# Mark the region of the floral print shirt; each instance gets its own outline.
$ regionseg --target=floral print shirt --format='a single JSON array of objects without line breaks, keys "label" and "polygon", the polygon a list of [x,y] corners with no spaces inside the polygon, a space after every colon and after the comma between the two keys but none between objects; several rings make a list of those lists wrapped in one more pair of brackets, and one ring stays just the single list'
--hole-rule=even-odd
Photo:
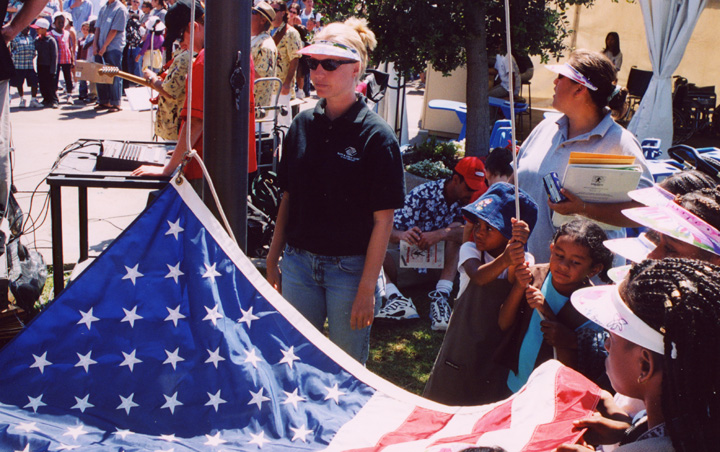
[{"label": "floral print shirt", "polygon": [[399,231],[405,231],[417,226],[422,232],[428,232],[444,228],[455,222],[464,222],[461,210],[463,206],[459,201],[450,205],[446,202],[443,192],[447,180],[438,180],[425,183],[415,188],[406,195],[403,208],[394,211],[394,228]]},{"label": "floral print shirt", "polygon": [[180,119],[180,112],[184,104],[186,96],[186,81],[190,64],[190,53],[188,49],[178,49],[175,53],[171,64],[167,71],[166,76],[162,84],[162,88],[174,98],[170,99],[162,95],[159,96],[157,118],[155,125],[155,132],[158,137],[167,140],[177,140],[178,136]]},{"label": "floral print shirt", "polygon": [[[289,71],[290,63],[295,59],[300,58],[301,55],[297,52],[302,49],[303,45],[299,32],[291,26],[287,25],[287,31],[277,46],[277,67],[276,76],[284,83]],[[294,88],[295,80],[295,73],[293,75],[290,92],[291,98],[295,98],[295,92]],[[271,30],[271,36],[280,31],[280,27]]]},{"label": "floral print shirt", "polygon": [[[251,46],[251,53],[256,72],[258,77],[275,77],[277,65],[277,48],[271,36],[265,31],[252,39]],[[262,106],[271,105],[271,101],[273,90],[273,84],[269,82],[260,82],[255,85],[254,90],[255,104]]]}]

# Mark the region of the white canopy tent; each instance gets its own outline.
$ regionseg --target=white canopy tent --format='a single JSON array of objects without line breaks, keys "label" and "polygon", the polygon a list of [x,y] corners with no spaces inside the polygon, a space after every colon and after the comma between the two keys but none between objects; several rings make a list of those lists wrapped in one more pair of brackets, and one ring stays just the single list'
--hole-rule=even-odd
[{"label": "white canopy tent", "polygon": [[654,73],[637,112],[627,127],[641,141],[646,138],[660,138],[662,142],[663,157],[667,158],[666,152],[672,143],[673,134],[672,113],[672,76],[681,61],[686,47],[700,15],[706,4],[706,0],[639,0],[644,19],[648,49]]}]

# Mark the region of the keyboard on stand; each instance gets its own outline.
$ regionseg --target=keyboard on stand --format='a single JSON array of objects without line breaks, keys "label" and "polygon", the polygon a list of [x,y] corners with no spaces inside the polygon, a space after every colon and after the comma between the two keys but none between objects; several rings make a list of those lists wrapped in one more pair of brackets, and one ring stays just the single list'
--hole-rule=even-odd
[{"label": "keyboard on stand", "polygon": [[168,148],[165,143],[151,144],[139,144],[121,141],[103,140],[100,151],[96,162],[95,171],[132,171],[144,165],[151,165],[164,166]]}]

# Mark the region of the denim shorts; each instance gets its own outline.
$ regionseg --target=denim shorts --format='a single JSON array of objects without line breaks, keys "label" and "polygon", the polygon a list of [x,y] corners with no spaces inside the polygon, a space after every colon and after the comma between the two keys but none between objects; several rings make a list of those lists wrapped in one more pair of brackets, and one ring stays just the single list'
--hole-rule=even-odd
[{"label": "denim shorts", "polygon": [[[352,305],[356,295],[365,263],[365,255],[347,256],[323,256],[287,245],[281,263],[283,296],[311,322],[318,330],[322,331],[326,317],[328,321],[330,339],[341,348],[354,358],[364,364],[368,357],[370,326],[359,330],[353,330],[350,325]],[[375,311],[377,314],[378,308],[376,303]]]}]

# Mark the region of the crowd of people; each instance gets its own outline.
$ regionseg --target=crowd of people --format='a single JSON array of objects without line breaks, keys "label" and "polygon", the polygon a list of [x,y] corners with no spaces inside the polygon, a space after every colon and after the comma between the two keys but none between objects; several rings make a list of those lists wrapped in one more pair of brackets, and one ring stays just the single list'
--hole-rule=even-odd
[{"label": "crowd of people", "polygon": [[[161,50],[163,25],[166,7],[163,0],[142,3],[138,0],[130,0],[129,6],[125,0],[109,0],[96,12],[90,0],[66,0],[62,2],[55,0],[47,3],[32,24],[11,41],[12,58],[17,72],[11,83],[18,91],[20,108],[59,107],[60,99],[72,104],[76,94],[79,101],[94,105],[98,111],[105,110],[112,112],[120,111],[123,91],[123,81],[117,77],[111,85],[90,83],[84,80],[75,80],[76,75],[74,69],[78,60],[96,62],[117,67],[133,75],[142,76],[144,69],[149,68],[159,73],[164,64],[164,55]],[[9,6],[6,20],[11,20],[23,7],[23,2],[14,2]],[[31,97],[29,103],[24,96],[24,86],[30,87]],[[42,98],[42,103],[37,100],[38,90]],[[61,96],[56,95],[61,89]]]},{"label": "crowd of people", "polygon": [[[431,328],[447,331],[423,396],[448,405],[473,405],[498,401],[522,388],[533,369],[549,359],[558,359],[604,388],[596,416],[576,421],[578,429],[587,429],[580,444],[562,445],[559,450],[593,450],[594,446],[619,443],[618,451],[712,450],[717,438],[720,374],[714,365],[700,371],[696,356],[719,351],[720,277],[720,193],[712,176],[683,170],[655,186],[637,140],[611,118],[621,99],[615,64],[599,52],[574,51],[566,64],[546,66],[556,74],[553,105],[563,116],[543,120],[523,143],[514,169],[511,150],[494,149],[484,162],[472,156],[460,160],[447,180],[427,182],[402,197],[402,169],[395,137],[354,91],[375,39],[363,21],[353,19],[328,25],[301,54],[308,57],[311,78],[321,99],[314,111],[303,112],[291,125],[279,167],[283,197],[267,265],[267,280],[319,330],[327,323],[330,339],[363,364],[367,360],[370,329],[375,317],[397,320],[419,317],[413,303],[397,289],[395,244],[403,241],[425,250],[443,240],[445,265],[430,297]],[[562,188],[565,201],[550,202],[540,178],[553,171],[563,175],[571,151],[633,156],[642,176],[629,202],[591,203]],[[645,252],[633,255],[634,267],[616,267],[626,259],[611,250],[642,240]],[[649,231],[639,238],[624,239],[624,227],[647,227]],[[552,224],[553,211],[574,217],[558,228]],[[458,272],[460,288],[451,314],[452,288]],[[604,230],[599,224],[616,225],[616,230]],[[703,434],[693,435],[694,427],[703,429]],[[516,198],[521,212],[516,219]],[[519,189],[510,183],[517,178]]]},{"label": "crowd of people", "polygon": [[[277,172],[282,198],[267,262],[267,280],[320,331],[327,324],[330,339],[362,364],[368,359],[370,331],[376,317],[397,320],[419,317],[415,305],[398,290],[397,245],[402,242],[425,249],[444,241],[444,268],[429,295],[431,328],[447,331],[423,395],[451,406],[495,402],[521,389],[535,367],[554,357],[605,388],[595,416],[574,423],[585,430],[581,444],[563,445],[559,451],[583,451],[602,444],[620,444],[616,451],[710,451],[720,435],[720,370],[712,358],[720,351],[720,191],[713,176],[684,170],[655,185],[637,140],[611,118],[623,95],[616,82],[621,61],[618,36],[608,36],[605,52],[620,58],[613,61],[601,53],[577,49],[564,64],[545,66],[556,74],[553,107],[563,115],[542,121],[523,143],[514,168],[511,149],[494,149],[487,158],[465,157],[457,163],[450,178],[421,185],[405,195],[402,158],[394,131],[365,102],[357,87],[377,42],[366,21],[354,18],[321,26],[311,0],[295,3],[257,1],[252,10],[252,77],[279,80],[255,85],[249,106],[285,104],[314,85],[320,99],[314,109],[301,112],[289,126]],[[167,140],[190,135],[193,148],[202,143],[204,43],[204,7],[200,1],[179,0],[169,7],[161,0],[126,7],[124,0],[107,0],[94,23],[82,0],[68,0],[64,5],[28,0],[2,35],[12,46],[17,75],[31,87],[31,106],[38,90],[30,83],[37,77],[44,106],[57,106],[57,79],[62,72],[68,94],[74,89],[71,67],[80,55],[120,67],[124,58],[160,93],[159,108],[170,120],[158,123],[157,134]],[[571,152],[601,153],[633,156],[642,173],[631,202],[591,203],[562,188],[565,201],[551,202],[540,180],[549,172],[564,173]],[[120,108],[121,80],[97,86],[98,110],[116,111]],[[175,170],[187,148],[182,138],[165,168],[141,167],[135,175],[168,175]],[[182,119],[188,70],[193,74],[191,120]],[[624,227],[648,228],[639,238],[624,238]],[[35,38],[27,27],[42,8],[59,8],[34,21]],[[574,217],[558,228],[552,222],[553,212]],[[190,165],[184,170],[192,184],[201,177]],[[37,61],[37,72],[25,67],[28,59]],[[0,85],[7,106],[8,83]],[[618,230],[604,230],[598,223],[614,225]],[[618,268],[627,258],[636,264]],[[141,39],[127,39],[137,29]],[[79,34],[71,25],[82,20]],[[91,86],[78,89],[90,96]],[[456,275],[459,287],[453,303]],[[623,250],[645,250],[625,255]]]}]

